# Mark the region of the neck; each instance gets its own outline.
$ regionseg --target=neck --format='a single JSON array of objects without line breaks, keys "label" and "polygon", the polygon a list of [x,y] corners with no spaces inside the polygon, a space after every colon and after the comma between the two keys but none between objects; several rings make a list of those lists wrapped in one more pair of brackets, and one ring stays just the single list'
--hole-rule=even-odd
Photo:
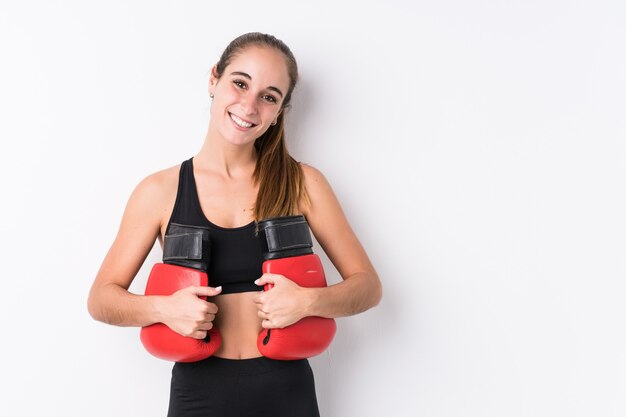
[{"label": "neck", "polygon": [[257,154],[253,143],[237,145],[228,142],[219,135],[219,133],[211,129],[210,124],[202,147],[194,157],[194,161],[197,161],[199,165],[216,172],[228,178],[235,178],[250,175],[254,170],[256,164]]}]

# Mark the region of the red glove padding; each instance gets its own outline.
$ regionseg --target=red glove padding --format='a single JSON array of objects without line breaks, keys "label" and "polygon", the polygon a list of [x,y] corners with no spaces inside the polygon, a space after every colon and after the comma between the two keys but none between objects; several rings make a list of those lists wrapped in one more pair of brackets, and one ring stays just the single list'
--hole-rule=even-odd
[{"label": "red glove padding", "polygon": [[[190,337],[186,337],[174,331],[162,323],[157,323],[144,327],[140,330],[140,338],[147,351],[158,358],[170,361],[183,362],[192,362],[204,359],[214,354],[221,344],[221,337],[217,328],[215,327],[208,331],[206,339],[197,339]],[[170,295],[181,289],[191,286],[208,286],[208,274],[199,270],[170,264],[156,263],[152,269],[146,286],[145,295]],[[204,295],[199,298],[206,300]]]},{"label": "red glove padding", "polygon": [[[336,324],[334,319],[318,317],[306,317],[286,328],[265,329],[258,335],[257,346],[262,355],[272,359],[283,360],[292,360],[308,358],[322,353],[331,343],[336,331]],[[270,273],[283,275],[303,287],[326,287],[327,285],[322,265],[318,256],[313,254],[269,260],[264,262],[262,267],[263,273]],[[272,284],[264,285],[264,291],[271,290]]]}]

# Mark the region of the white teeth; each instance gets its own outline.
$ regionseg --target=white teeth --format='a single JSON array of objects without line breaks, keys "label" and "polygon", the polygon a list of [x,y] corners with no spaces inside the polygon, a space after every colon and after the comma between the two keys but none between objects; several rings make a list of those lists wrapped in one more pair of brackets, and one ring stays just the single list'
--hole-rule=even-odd
[{"label": "white teeth", "polygon": [[232,120],[239,126],[244,128],[248,128],[252,126],[254,125],[251,123],[246,122],[240,118],[235,115],[231,113],[230,115]]}]

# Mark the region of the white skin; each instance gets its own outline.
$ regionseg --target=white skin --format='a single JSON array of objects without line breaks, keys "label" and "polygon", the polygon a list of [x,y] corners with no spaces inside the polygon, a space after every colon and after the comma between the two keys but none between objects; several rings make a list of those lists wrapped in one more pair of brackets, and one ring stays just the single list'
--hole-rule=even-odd
[{"label": "white skin", "polygon": [[[257,281],[257,285],[274,284],[270,291],[220,294],[221,288],[203,287],[189,287],[169,296],[144,296],[127,292],[131,283],[157,238],[161,241],[175,202],[180,164],[147,176],[134,190],[129,200],[116,238],[103,262],[90,291],[88,303],[89,312],[97,320],[120,326],[145,326],[158,322],[164,323],[182,335],[202,339],[215,323],[219,328],[223,342],[215,356],[237,359],[261,356],[255,344],[258,334],[264,328],[279,328],[287,326],[307,316],[340,317],[360,313],[378,304],[383,294],[380,281],[364,250],[350,227],[330,186],[322,174],[313,167],[302,165],[305,184],[311,204],[299,203],[299,210],[306,218],[316,238],[344,281],[325,288],[302,288],[282,275],[264,274]],[[203,146],[194,157],[194,171],[202,212],[214,223],[223,227],[239,227],[250,223],[258,189],[252,178],[256,162],[255,140],[273,124],[283,109],[283,95],[288,92],[289,80],[285,58],[281,52],[270,48],[250,46],[234,56],[219,79],[213,69],[208,91],[214,95],[208,129]],[[242,121],[253,125],[242,128]],[[206,301],[197,296],[209,296]]]}]

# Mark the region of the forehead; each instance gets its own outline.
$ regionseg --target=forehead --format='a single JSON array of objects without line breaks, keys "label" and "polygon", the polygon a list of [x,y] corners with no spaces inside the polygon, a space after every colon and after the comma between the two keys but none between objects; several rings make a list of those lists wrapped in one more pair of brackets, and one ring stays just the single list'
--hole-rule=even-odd
[{"label": "forehead", "polygon": [[233,56],[230,63],[225,69],[225,75],[229,75],[233,72],[243,72],[251,76],[252,82],[258,83],[261,88],[272,86],[278,87],[285,93],[288,89],[290,82],[286,58],[281,52],[273,48],[257,46],[249,46]]}]

